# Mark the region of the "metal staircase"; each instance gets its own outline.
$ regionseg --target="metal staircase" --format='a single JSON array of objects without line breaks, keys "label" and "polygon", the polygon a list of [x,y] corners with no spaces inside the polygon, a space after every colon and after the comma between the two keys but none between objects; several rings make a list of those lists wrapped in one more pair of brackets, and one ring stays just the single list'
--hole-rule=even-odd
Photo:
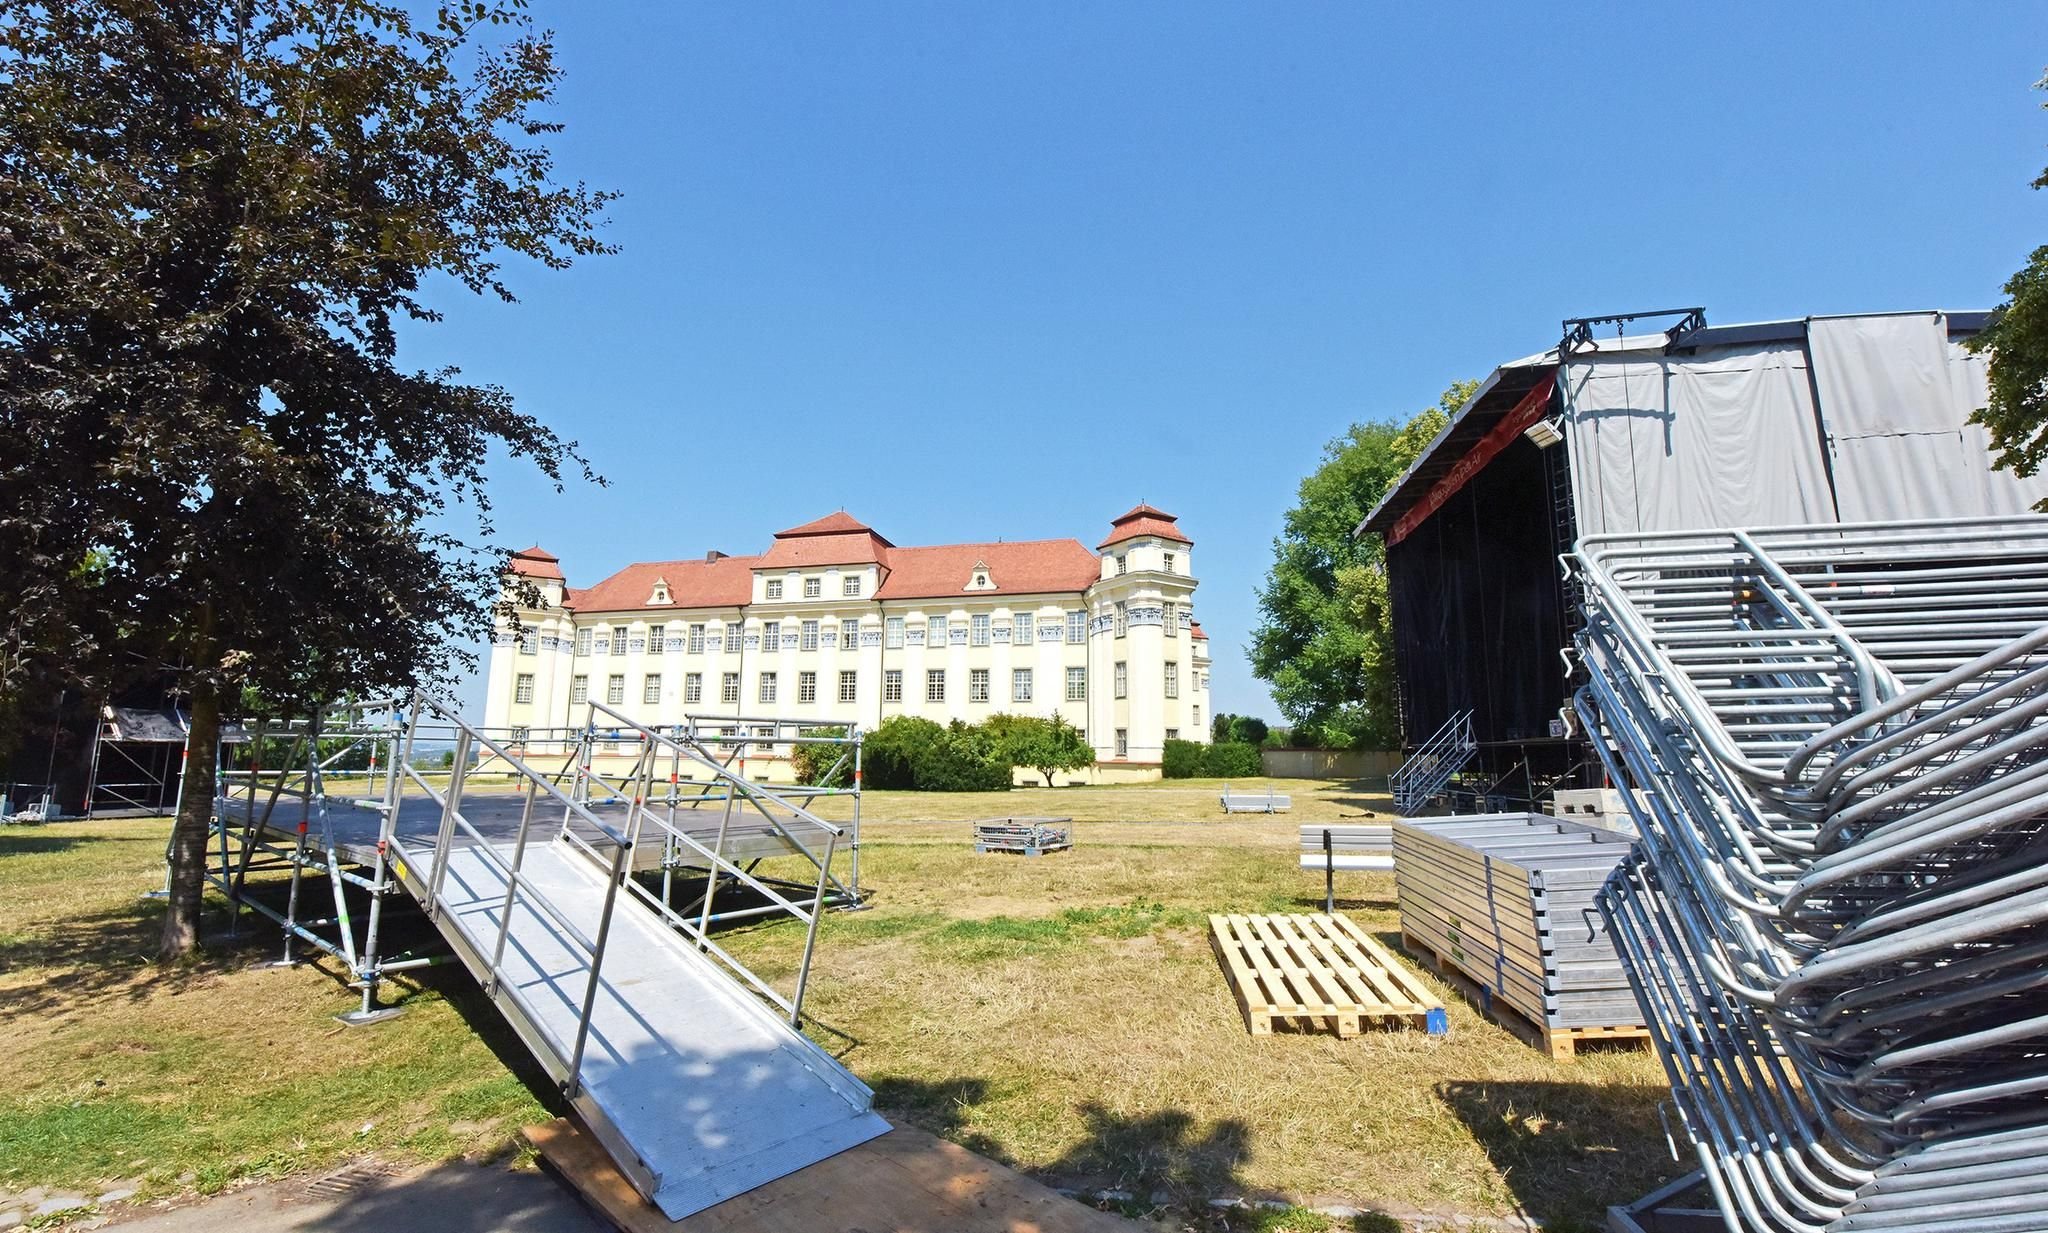
[{"label": "metal staircase", "polygon": [[1389,785],[1397,812],[1411,816],[1439,793],[1451,779],[1469,763],[1478,750],[1472,728],[1474,711],[1467,709],[1454,714],[1389,777]]}]

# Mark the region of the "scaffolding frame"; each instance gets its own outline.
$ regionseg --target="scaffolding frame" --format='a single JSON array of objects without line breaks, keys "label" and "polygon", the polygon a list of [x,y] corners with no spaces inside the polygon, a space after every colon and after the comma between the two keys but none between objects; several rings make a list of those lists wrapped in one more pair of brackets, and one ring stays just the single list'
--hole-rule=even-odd
[{"label": "scaffolding frame", "polygon": [[[452,707],[423,693],[316,707],[303,717],[249,720],[241,727],[254,752],[248,769],[228,769],[216,745],[216,791],[208,842],[207,880],[229,903],[231,937],[248,911],[282,931],[281,966],[300,962],[307,948],[336,959],[361,997],[359,1008],[338,1017],[349,1025],[375,1022],[398,1012],[378,1004],[379,986],[394,974],[450,961],[449,953],[384,955],[382,947],[386,899],[408,889],[394,839],[408,792],[417,789],[432,799],[445,831],[451,816],[463,833],[438,839],[492,844],[465,816],[464,788],[486,777],[525,785],[514,870],[542,794],[563,804],[555,837],[585,847],[602,866],[614,829],[629,852],[655,854],[650,868],[628,862],[613,874],[623,888],[798,1024],[823,911],[861,906],[857,866],[862,734],[818,735],[815,722],[781,717],[690,716],[681,724],[650,728],[607,706],[592,703],[581,726],[498,733],[462,721]],[[785,991],[758,976],[712,938],[714,925],[787,914],[807,930],[794,990]],[[837,747],[825,782],[850,768],[852,787],[762,785],[743,775],[747,753],[797,745]],[[804,883],[756,873],[760,859],[728,846],[739,817],[817,869]],[[440,790],[413,763],[422,744],[452,743],[454,756]],[[282,910],[248,890],[249,874],[289,873]],[[853,822],[844,826],[820,819],[809,807],[822,797],[853,797]],[[376,815],[374,845],[343,836],[343,812],[361,810]],[[702,810],[721,817],[712,843],[690,833],[681,815]],[[678,909],[679,876],[697,868],[706,876],[701,895]],[[720,889],[749,889],[767,902],[718,909]],[[362,795],[336,795],[330,779],[362,777]],[[624,774],[599,766],[596,754],[631,758]],[[285,758],[265,767],[266,742],[288,741]],[[343,771],[339,764],[367,749],[368,770]],[[842,845],[851,865],[843,880],[831,867]],[[530,762],[535,755],[564,754],[554,770]],[[368,896],[367,911],[351,912],[350,889]],[[598,817],[618,806],[626,815],[617,825]],[[658,873],[658,892],[638,876]]]}]

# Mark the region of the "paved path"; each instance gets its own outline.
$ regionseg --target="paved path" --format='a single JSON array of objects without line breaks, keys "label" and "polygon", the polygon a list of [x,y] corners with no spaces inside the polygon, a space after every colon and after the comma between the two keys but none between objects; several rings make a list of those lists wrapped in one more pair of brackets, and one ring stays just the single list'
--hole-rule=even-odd
[{"label": "paved path", "polygon": [[127,1233],[303,1233],[588,1233],[611,1233],[610,1226],[591,1214],[579,1199],[544,1173],[456,1162],[331,1188],[301,1179],[258,1186],[164,1211],[143,1211],[113,1221],[108,1227]]}]

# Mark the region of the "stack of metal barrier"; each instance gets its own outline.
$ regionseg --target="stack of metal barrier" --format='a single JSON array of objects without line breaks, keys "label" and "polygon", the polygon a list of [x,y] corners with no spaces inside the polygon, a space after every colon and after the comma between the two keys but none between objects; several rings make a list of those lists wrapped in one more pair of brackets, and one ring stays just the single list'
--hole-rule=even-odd
[{"label": "stack of metal barrier", "polygon": [[2048,1227],[2048,746],[2048,518],[2017,518],[1586,538],[1570,561],[1584,592],[1586,625],[1576,642],[1589,679],[1575,704],[1632,811],[1643,840],[1605,885],[1600,902],[1670,1077],[1678,1109],[1731,1230],[2011,1230]]}]

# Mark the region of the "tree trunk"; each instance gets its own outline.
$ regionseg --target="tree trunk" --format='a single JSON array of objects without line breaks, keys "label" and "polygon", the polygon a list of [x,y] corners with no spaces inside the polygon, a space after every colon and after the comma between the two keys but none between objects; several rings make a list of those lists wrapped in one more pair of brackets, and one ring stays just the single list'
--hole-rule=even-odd
[{"label": "tree trunk", "polygon": [[220,726],[220,703],[217,688],[210,683],[195,686],[191,695],[191,724],[186,748],[181,790],[172,834],[168,902],[158,953],[159,961],[176,960],[197,947],[211,817],[214,805],[216,758]]}]

